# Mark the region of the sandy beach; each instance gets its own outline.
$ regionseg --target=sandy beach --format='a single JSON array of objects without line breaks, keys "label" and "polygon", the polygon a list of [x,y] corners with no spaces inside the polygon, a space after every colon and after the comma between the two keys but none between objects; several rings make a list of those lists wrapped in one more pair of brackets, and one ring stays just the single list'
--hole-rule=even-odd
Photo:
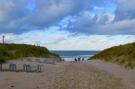
[{"label": "sandy beach", "polygon": [[35,62],[36,61],[32,62],[27,60],[25,61],[12,61],[8,63],[13,63],[18,65],[20,69],[22,64],[29,64],[36,68],[36,65],[42,65],[42,72],[40,73],[36,72],[30,73],[32,72],[12,72],[8,71],[4,72],[0,72],[0,89],[135,89],[135,84],[134,86],[135,80],[135,70],[129,70],[121,67],[115,64],[105,62],[97,60],[88,61],[80,62],[62,62],[54,64],[50,64]]}]

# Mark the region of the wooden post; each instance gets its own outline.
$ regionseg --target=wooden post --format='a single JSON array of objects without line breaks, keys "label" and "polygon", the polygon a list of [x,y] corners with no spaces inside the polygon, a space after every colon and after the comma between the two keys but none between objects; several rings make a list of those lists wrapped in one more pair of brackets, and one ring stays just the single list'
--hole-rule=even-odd
[{"label": "wooden post", "polygon": [[2,39],[2,43],[5,44],[5,36],[3,34]]},{"label": "wooden post", "polygon": [[42,72],[42,70],[41,65],[38,65],[37,68],[37,72]]},{"label": "wooden post", "polygon": [[0,64],[0,71],[2,71],[2,64]]}]

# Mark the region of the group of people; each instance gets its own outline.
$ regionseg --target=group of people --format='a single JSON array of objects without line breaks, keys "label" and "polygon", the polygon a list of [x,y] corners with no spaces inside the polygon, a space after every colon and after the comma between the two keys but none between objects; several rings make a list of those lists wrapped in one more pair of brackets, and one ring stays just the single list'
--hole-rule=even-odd
[{"label": "group of people", "polygon": [[74,61],[76,62],[81,61],[85,61],[85,59],[80,57],[79,58],[75,58]]}]

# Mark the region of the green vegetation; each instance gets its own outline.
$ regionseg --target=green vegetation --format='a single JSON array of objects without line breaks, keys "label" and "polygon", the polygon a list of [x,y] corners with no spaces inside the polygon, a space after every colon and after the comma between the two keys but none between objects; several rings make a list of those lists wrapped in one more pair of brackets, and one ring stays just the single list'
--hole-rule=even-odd
[{"label": "green vegetation", "polygon": [[49,57],[47,58],[54,57],[59,58],[59,55],[58,55],[54,53],[50,53],[47,48],[38,46],[31,45],[21,44],[4,44],[6,45],[0,44],[0,63],[3,63],[7,61],[7,60],[11,60],[25,57]]},{"label": "green vegetation", "polygon": [[135,41],[134,43],[130,43],[125,45],[116,46],[105,50],[97,54],[90,58],[93,59],[99,59],[111,62],[117,63],[124,66],[124,67],[131,68],[135,68]]}]

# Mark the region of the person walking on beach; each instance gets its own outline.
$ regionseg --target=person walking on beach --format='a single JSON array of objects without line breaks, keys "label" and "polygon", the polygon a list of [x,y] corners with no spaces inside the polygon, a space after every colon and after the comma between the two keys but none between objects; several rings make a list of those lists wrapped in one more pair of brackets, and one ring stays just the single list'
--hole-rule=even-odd
[{"label": "person walking on beach", "polygon": [[77,59],[75,57],[75,62],[77,62]]},{"label": "person walking on beach", "polygon": [[81,61],[81,58],[79,56],[78,61]]},{"label": "person walking on beach", "polygon": [[84,58],[82,58],[82,61],[84,61]]}]

